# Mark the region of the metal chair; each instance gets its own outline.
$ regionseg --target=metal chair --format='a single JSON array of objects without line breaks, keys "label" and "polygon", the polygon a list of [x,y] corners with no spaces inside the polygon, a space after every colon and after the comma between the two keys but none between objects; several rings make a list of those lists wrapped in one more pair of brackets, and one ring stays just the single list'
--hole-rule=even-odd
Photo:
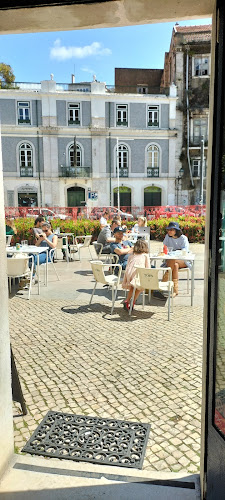
[{"label": "metal chair", "polygon": [[[17,258],[7,258],[7,272],[9,280],[9,293],[11,293],[11,279],[20,278],[28,278],[29,280],[28,293],[28,301],[30,298],[32,283],[32,281],[34,262],[33,256],[24,256],[20,255],[22,256],[17,256]],[[31,268],[29,268],[29,261],[31,261]]]},{"label": "metal chair", "polygon": [[117,264],[110,264],[111,267],[118,267],[118,275],[113,274],[107,275],[105,275],[104,268],[109,266],[107,265],[109,264],[102,263],[104,262],[97,260],[99,261],[90,261],[93,274],[96,282],[95,283],[90,300],[89,305],[91,304],[97,284],[100,283],[105,286],[106,285],[110,288],[112,289],[112,301],[111,314],[113,313],[118,287],[120,283],[121,271],[121,265]]},{"label": "metal chair", "polygon": [[152,268],[148,269],[140,267],[136,267],[137,271],[135,279],[135,283],[130,305],[129,315],[131,315],[132,310],[133,306],[134,297],[136,289],[144,289],[143,296],[143,310],[145,305],[145,290],[148,289],[149,291],[154,290],[158,290],[162,292],[168,292],[168,322],[170,319],[170,309],[171,297],[172,299],[172,311],[173,309],[173,292],[174,284],[172,280],[172,272],[171,268],[163,268],[163,271],[169,271],[169,281],[163,282],[159,280],[159,273],[162,272],[162,268],[160,269],[154,269]]},{"label": "metal chair", "polygon": [[[88,248],[90,255],[91,259],[93,258],[90,249],[90,244],[92,239],[92,235],[88,235],[84,236],[76,236],[75,239],[75,243],[71,245],[70,246],[70,252],[71,254],[77,252],[78,252],[78,259],[81,260],[80,257],[80,253],[81,249],[86,248]],[[79,240],[82,240],[82,243],[79,243]]]}]

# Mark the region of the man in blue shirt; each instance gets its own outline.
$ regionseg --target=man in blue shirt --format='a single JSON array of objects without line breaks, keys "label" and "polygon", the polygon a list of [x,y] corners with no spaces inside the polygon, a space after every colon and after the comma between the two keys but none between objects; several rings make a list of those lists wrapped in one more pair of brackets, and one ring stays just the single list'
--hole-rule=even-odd
[{"label": "man in blue shirt", "polygon": [[133,251],[133,246],[131,242],[127,240],[123,240],[126,229],[122,229],[124,228],[118,226],[114,229],[113,233],[116,241],[111,243],[110,246],[111,253],[114,253],[119,256],[119,259],[118,264],[122,265],[122,270],[125,270],[126,268],[127,263],[129,255],[134,252]]}]

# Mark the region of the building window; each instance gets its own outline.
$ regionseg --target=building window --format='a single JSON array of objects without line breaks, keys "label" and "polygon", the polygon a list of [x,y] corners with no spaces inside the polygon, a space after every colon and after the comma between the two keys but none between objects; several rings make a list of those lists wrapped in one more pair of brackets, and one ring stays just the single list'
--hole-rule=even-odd
[{"label": "building window", "polygon": [[75,124],[80,125],[80,104],[78,103],[70,103],[68,106],[68,124],[71,125]]},{"label": "building window", "polygon": [[82,153],[81,148],[77,143],[76,146],[76,157],[74,157],[74,144],[72,144],[69,148],[69,167],[81,167],[82,165]]},{"label": "building window", "polygon": [[128,106],[126,105],[117,105],[116,108],[116,120],[117,126],[128,126]]},{"label": "building window", "polygon": [[137,92],[140,94],[147,94],[148,92],[148,86],[144,85],[140,86],[142,85],[138,85],[137,88]]},{"label": "building window", "polygon": [[148,106],[148,126],[151,127],[159,127],[159,106]]},{"label": "building window", "polygon": [[193,76],[207,76],[210,74],[209,61],[209,56],[208,56],[200,55],[202,56],[194,57],[194,61]]},{"label": "building window", "polygon": [[203,136],[205,143],[208,139],[208,118],[194,118],[193,121],[193,144],[196,145],[200,145],[201,137]]},{"label": "building window", "polygon": [[147,177],[159,177],[159,147],[155,145],[150,145],[147,150]]},{"label": "building window", "polygon": [[18,124],[29,124],[31,123],[30,116],[30,103],[28,102],[19,102],[17,103],[18,107]]},{"label": "building window", "polygon": [[20,175],[22,177],[33,177],[33,149],[31,145],[27,143],[22,143],[19,148],[19,155]]},{"label": "building window", "polygon": [[[200,177],[201,167],[201,159],[199,158],[194,158],[196,159],[192,159],[192,173],[193,177]],[[203,177],[206,177],[206,162],[204,158],[203,171]]]},{"label": "building window", "polygon": [[122,144],[120,144],[118,148],[118,160],[116,155],[116,176],[117,174],[117,161],[118,161],[119,167],[119,176],[122,177],[128,177],[128,171],[129,171],[128,167],[129,155],[128,148],[126,145]]}]

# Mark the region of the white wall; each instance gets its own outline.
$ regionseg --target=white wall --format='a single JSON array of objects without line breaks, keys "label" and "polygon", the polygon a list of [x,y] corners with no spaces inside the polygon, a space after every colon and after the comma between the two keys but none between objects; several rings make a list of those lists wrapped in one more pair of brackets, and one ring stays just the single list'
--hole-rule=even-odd
[{"label": "white wall", "polygon": [[0,298],[0,316],[1,320],[0,337],[0,420],[0,474],[2,474],[8,465],[12,457],[14,449],[13,438],[12,400],[11,383],[10,349],[8,311],[8,290],[7,267],[5,244],[5,222],[4,199],[3,183],[2,164],[1,141],[1,130],[0,133]]}]

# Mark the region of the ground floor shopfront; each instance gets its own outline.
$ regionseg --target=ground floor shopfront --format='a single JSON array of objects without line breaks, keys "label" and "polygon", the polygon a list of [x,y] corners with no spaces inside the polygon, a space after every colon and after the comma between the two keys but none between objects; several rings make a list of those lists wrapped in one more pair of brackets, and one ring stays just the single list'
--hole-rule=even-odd
[{"label": "ground floor shopfront", "polygon": [[[59,178],[29,178],[23,181],[19,178],[10,178],[4,177],[5,206],[10,207],[58,206],[63,207],[75,207],[87,204],[90,208],[97,206],[118,206],[118,180],[114,178],[110,180],[109,178],[65,179]],[[119,200],[120,206],[126,207],[143,206],[180,205],[190,205],[189,200],[188,191],[177,190],[175,178],[158,178],[150,179],[146,178],[124,179],[119,179],[119,191],[120,195]]]}]

